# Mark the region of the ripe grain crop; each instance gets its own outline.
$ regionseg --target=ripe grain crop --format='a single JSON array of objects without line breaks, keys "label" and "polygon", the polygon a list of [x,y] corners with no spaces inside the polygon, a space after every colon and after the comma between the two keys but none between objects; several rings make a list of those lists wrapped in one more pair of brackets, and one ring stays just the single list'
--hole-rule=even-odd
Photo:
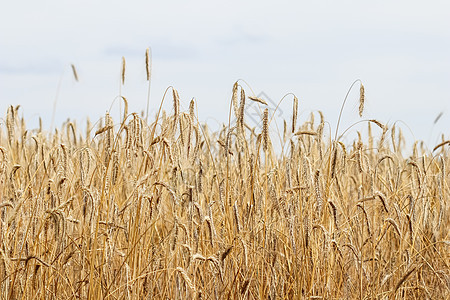
[{"label": "ripe grain crop", "polygon": [[[445,299],[450,297],[449,244],[449,141],[444,138],[432,151],[419,141],[410,149],[406,148],[399,128],[394,129],[376,120],[363,120],[363,126],[377,125],[365,140],[361,134],[356,141],[343,143],[338,129],[334,138],[324,134],[324,116],[315,124],[314,115],[297,127],[298,99],[294,96],[292,120],[284,133],[287,153],[277,153],[270,138],[272,116],[263,100],[249,96],[260,108],[262,129],[252,128],[245,121],[245,92],[237,81],[233,86],[230,107],[237,122],[214,132],[198,122],[194,100],[190,101],[188,112],[182,112],[178,92],[172,88],[173,112],[164,112],[160,107],[153,122],[128,111],[126,98],[123,119],[114,121],[108,112],[95,129],[88,122],[85,135],[75,122],[67,122],[53,132],[27,128],[16,107],[10,106],[0,131],[0,299],[345,299]],[[364,88],[361,83],[359,114],[364,113]],[[125,59],[120,81],[125,82]],[[146,70],[150,70],[147,50]],[[389,131],[390,141],[385,138]]]}]

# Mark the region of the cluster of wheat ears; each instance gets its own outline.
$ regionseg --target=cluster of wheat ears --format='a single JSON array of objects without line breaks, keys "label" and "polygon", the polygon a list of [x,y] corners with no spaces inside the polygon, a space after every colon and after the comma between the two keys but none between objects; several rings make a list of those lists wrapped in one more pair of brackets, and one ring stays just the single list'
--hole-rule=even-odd
[{"label": "cluster of wheat ears", "polygon": [[[66,122],[58,131],[46,132],[41,129],[28,130],[16,107],[10,106],[0,132],[0,299],[7,299],[159,299],[442,299],[450,296],[449,247],[449,141],[445,139],[431,151],[422,144],[415,143],[408,158],[403,156],[405,145],[400,131],[374,120],[365,120],[369,132],[366,139],[361,136],[349,145],[342,142],[337,129],[334,137],[324,135],[324,118],[315,121],[314,113],[301,125],[297,125],[298,99],[293,95],[293,113],[284,124],[284,131],[279,134],[288,151],[276,153],[271,141],[271,124],[273,120],[263,99],[246,95],[238,81],[233,87],[230,113],[236,121],[216,132],[210,132],[206,125],[199,125],[193,100],[187,112],[181,112],[178,92],[173,87],[173,112],[165,113],[160,107],[153,122],[135,113],[129,114],[127,100],[122,97],[125,109],[122,117],[115,122],[108,113],[94,126],[88,123],[84,134],[74,122]],[[261,110],[261,129],[248,127],[245,118],[245,101],[256,101]],[[364,108],[364,86],[360,83],[360,115]]]}]

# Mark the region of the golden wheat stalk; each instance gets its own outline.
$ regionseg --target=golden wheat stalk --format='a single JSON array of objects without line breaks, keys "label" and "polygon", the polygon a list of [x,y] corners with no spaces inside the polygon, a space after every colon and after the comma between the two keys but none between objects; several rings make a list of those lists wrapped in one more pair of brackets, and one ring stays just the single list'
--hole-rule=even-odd
[{"label": "golden wheat stalk", "polygon": [[122,57],[122,61],[121,76],[121,81],[122,85],[124,85],[125,79],[126,63],[125,57]]},{"label": "golden wheat stalk", "polygon": [[268,117],[268,110],[267,107],[264,111],[263,116],[263,128],[262,133],[263,143],[263,147],[264,151],[267,151],[268,149],[269,142]]},{"label": "golden wheat stalk", "polygon": [[295,95],[294,97],[293,104],[293,108],[292,125],[292,131],[290,132],[294,133],[295,131],[297,119],[298,109],[298,99]]},{"label": "golden wheat stalk", "polygon": [[256,102],[260,103],[264,105],[268,105],[268,103],[263,99],[258,97],[252,96],[248,96],[249,99],[255,102]]},{"label": "golden wheat stalk", "polygon": [[360,91],[359,106],[359,116],[362,117],[363,112],[364,108],[365,94],[364,87],[362,83],[361,83],[360,87]]},{"label": "golden wheat stalk", "polygon": [[145,63],[146,75],[147,81],[150,81],[151,77],[151,57],[150,50],[151,49],[147,48],[145,54]]},{"label": "golden wheat stalk", "polygon": [[73,73],[74,78],[78,83],[79,79],[78,74],[74,64],[71,64],[72,73]]}]

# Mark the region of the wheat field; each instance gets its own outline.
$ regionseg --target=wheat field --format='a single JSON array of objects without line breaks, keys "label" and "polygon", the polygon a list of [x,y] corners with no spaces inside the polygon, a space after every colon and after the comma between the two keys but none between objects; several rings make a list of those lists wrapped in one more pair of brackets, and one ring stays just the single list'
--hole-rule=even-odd
[{"label": "wheat field", "polygon": [[[160,107],[153,121],[137,113],[128,113],[128,101],[122,96],[123,113],[118,121],[108,113],[94,125],[78,126],[75,121],[69,121],[53,132],[46,132],[42,128],[28,129],[18,107],[9,106],[0,131],[0,299],[448,299],[450,295],[449,246],[449,139],[429,149],[419,141],[408,148],[399,128],[383,124],[376,120],[361,120],[360,125],[369,130],[350,143],[341,141],[344,128],[324,135],[325,120],[321,113],[311,113],[307,120],[298,119],[299,100],[292,96],[292,113],[284,122],[284,132],[276,132],[264,99],[249,96],[237,81],[234,85],[229,118],[236,120],[214,132],[198,122],[194,100],[190,102],[188,111],[182,111],[177,90],[169,89],[168,101],[173,101],[173,109],[166,112]],[[246,122],[244,110],[249,101],[256,102],[261,112],[261,127],[250,127]],[[274,131],[288,151],[277,151],[273,145]],[[364,109],[364,86],[360,84],[360,116]]]}]

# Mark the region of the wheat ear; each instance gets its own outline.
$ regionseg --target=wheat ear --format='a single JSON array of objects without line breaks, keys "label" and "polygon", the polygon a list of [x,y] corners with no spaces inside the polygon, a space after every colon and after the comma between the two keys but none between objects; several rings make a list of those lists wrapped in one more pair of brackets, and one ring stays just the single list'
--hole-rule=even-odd
[{"label": "wheat ear", "polygon": [[365,93],[364,86],[361,82],[360,88],[360,92],[359,107],[359,116],[362,117],[362,114],[364,109]]}]

